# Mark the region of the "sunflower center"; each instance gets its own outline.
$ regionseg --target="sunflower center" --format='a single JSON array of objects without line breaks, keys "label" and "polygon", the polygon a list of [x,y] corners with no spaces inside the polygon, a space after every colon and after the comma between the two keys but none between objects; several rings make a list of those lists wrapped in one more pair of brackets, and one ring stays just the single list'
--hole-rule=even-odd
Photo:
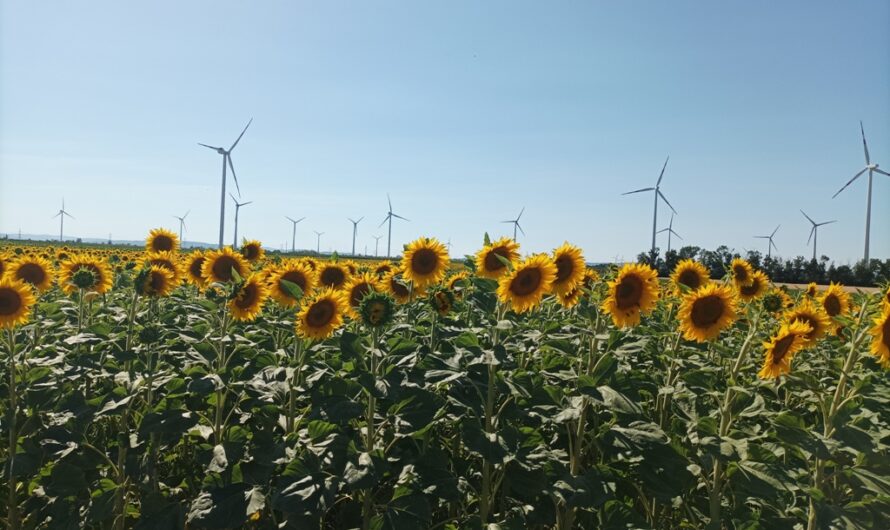
[{"label": "sunflower center", "polygon": [[212,269],[214,277],[225,282],[231,281],[233,279],[232,270],[235,269],[240,275],[242,271],[241,271],[238,263],[234,258],[224,255],[217,258],[213,264]]},{"label": "sunflower center", "polygon": [[338,267],[327,267],[321,272],[320,279],[321,283],[327,286],[338,288],[344,283],[346,278],[343,270]]},{"label": "sunflower center", "polygon": [[371,292],[371,288],[369,284],[364,282],[354,286],[351,290],[350,295],[350,302],[351,306],[356,307],[360,304],[362,299],[370,292]]},{"label": "sunflower center", "polygon": [[566,255],[561,255],[554,261],[557,268],[556,283],[561,283],[568,279],[574,271],[574,264],[571,258]]},{"label": "sunflower center", "polygon": [[158,251],[172,251],[174,247],[173,239],[168,236],[164,235],[158,235],[153,239],[152,246],[153,250]]},{"label": "sunflower center", "polygon": [[46,279],[46,273],[41,266],[35,263],[27,263],[20,266],[16,272],[17,278],[33,285],[39,285]]},{"label": "sunflower center", "polygon": [[631,308],[639,305],[643,294],[643,283],[642,279],[636,276],[626,276],[616,287],[616,300],[618,308],[623,310]]},{"label": "sunflower center", "polygon": [[390,282],[392,291],[396,296],[401,297],[405,297],[409,296],[410,292],[406,286],[399,282],[393,277]]},{"label": "sunflower center", "polygon": [[527,268],[519,271],[510,284],[510,291],[517,296],[526,296],[536,292],[540,286],[542,281],[542,274],[540,268]]},{"label": "sunflower center", "polygon": [[681,272],[681,273],[678,277],[678,282],[683,285],[688,287],[693,290],[695,290],[699,288],[701,284],[701,278],[697,272],[690,269],[688,269]]},{"label": "sunflower center", "polygon": [[496,247],[486,254],[484,261],[485,270],[493,272],[500,270],[507,266],[497,257],[499,256],[505,259],[509,260],[509,253],[506,247]]},{"label": "sunflower center", "polygon": [[153,271],[150,275],[149,281],[151,292],[157,293],[162,291],[166,285],[166,279],[162,273]]},{"label": "sunflower center", "polygon": [[773,346],[772,358],[773,364],[780,364],[792,346],[796,337],[794,334],[789,334],[776,341],[774,348]]},{"label": "sunflower center", "polygon": [[328,299],[323,299],[313,304],[309,309],[306,316],[306,322],[309,327],[316,328],[320,328],[329,324],[335,315],[335,306],[334,302]]},{"label": "sunflower center", "polygon": [[710,295],[699,299],[694,302],[691,313],[691,320],[696,327],[703,328],[707,328],[716,324],[725,312],[725,304],[721,297],[714,295]]},{"label": "sunflower center", "polygon": [[259,248],[254,245],[249,245],[242,247],[242,252],[245,258],[249,260],[253,260],[257,258],[259,254]]},{"label": "sunflower center", "polygon": [[256,284],[252,283],[248,283],[242,287],[240,294],[235,300],[235,305],[240,309],[245,310],[251,308],[257,300],[258,294],[258,288]]},{"label": "sunflower center", "polygon": [[752,296],[756,295],[759,291],[761,286],[759,281],[756,276],[753,277],[750,285],[745,285],[741,286],[740,291],[743,295],[748,296]]},{"label": "sunflower center", "polygon": [[371,305],[370,311],[369,320],[372,325],[376,325],[380,323],[383,319],[385,315],[386,311],[386,306],[381,302],[376,302]]},{"label": "sunflower center", "polygon": [[192,276],[196,278],[202,278],[202,268],[204,261],[205,257],[200,257],[193,260],[190,265],[189,269]]},{"label": "sunflower center", "polygon": [[422,248],[413,253],[411,260],[411,269],[415,274],[425,275],[433,273],[436,269],[438,264],[438,256],[434,250],[426,248]]},{"label": "sunflower center", "polygon": [[293,271],[288,271],[281,275],[281,280],[288,281],[295,284],[300,287],[301,290],[305,291],[307,282],[305,275],[301,271],[291,270]]},{"label": "sunflower center", "polygon": [[827,314],[831,317],[835,317],[841,313],[841,304],[839,299],[836,295],[832,294],[825,298],[823,302],[823,306]]},{"label": "sunflower center", "polygon": [[5,316],[14,314],[19,311],[22,305],[22,299],[18,292],[10,288],[2,288],[0,291],[0,316]]},{"label": "sunflower center", "polygon": [[734,276],[738,281],[743,282],[748,282],[748,275],[747,270],[744,266],[736,265],[733,269]]}]

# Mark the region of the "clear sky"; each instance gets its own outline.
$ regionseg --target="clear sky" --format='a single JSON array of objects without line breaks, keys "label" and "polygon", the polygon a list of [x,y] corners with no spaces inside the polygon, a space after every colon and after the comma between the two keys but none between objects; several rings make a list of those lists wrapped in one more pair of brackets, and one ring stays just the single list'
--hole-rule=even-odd
[{"label": "clear sky", "polygon": [[[255,201],[241,210],[240,233],[278,249],[291,238],[285,215],[308,218],[298,226],[297,247],[315,248],[314,230],[323,231],[322,250],[349,250],[352,217],[366,216],[359,226],[358,250],[372,250],[390,191],[396,212],[412,221],[393,225],[393,249],[422,234],[453,242],[452,255],[476,251],[486,230],[494,237],[511,231],[504,221],[526,206],[519,240],[525,251],[548,251],[566,239],[583,247],[588,261],[631,259],[649,246],[652,217],[651,195],[620,196],[621,192],[653,185],[666,155],[671,157],[661,188],[679,213],[673,225],[686,244],[766,250],[762,240],[752,238],[782,225],[775,238],[781,256],[811,255],[806,243],[809,227],[799,207],[818,220],[839,220],[820,231],[819,250],[842,263],[862,258],[867,179],[862,178],[833,201],[830,196],[864,165],[858,120],[863,119],[873,161],[890,166],[890,4],[885,1],[622,2],[458,1],[269,1],[37,2],[0,0],[0,232],[58,233],[57,211],[63,196],[75,219],[66,223],[66,235],[138,240],[155,226],[177,227],[175,216],[189,211],[186,240],[217,241],[221,156],[195,144],[230,145],[250,117],[255,120],[233,155],[244,200]],[[890,258],[890,177],[875,175],[871,256]],[[227,242],[232,238],[231,200],[227,205]],[[659,228],[670,221],[661,207]]]}]

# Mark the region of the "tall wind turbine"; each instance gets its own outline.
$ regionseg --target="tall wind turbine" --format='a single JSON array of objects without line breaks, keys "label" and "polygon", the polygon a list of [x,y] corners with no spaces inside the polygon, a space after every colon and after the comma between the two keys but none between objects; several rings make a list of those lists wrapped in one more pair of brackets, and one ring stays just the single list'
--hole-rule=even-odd
[{"label": "tall wind turbine", "polygon": [[223,156],[222,167],[221,194],[220,216],[219,237],[218,245],[220,249],[223,246],[225,215],[226,177],[226,170],[227,166],[231,170],[238,194],[240,198],[240,188],[231,158],[231,153],[237,145],[249,126],[252,122],[252,117],[236,140],[228,150],[222,147],[216,147],[201,143],[199,145],[215,150]]},{"label": "tall wind turbine", "polygon": [[284,216],[293,224],[292,239],[292,252],[295,252],[295,241],[296,225],[300,222],[305,219],[305,217],[295,220],[287,216]]},{"label": "tall wind turbine", "polygon": [[800,210],[801,212],[812,225],[812,226],[807,243],[809,246],[811,239],[813,243],[813,260],[815,261],[817,258],[817,249],[818,227],[836,222],[836,220],[829,221],[825,222],[817,223],[811,218],[802,210]]},{"label": "tall wind turbine", "polygon": [[372,236],[375,240],[375,257],[378,257],[378,253],[379,241],[382,237],[382,235],[378,236]]},{"label": "tall wind turbine", "polygon": [[75,218],[69,214],[65,209],[64,197],[62,201],[62,206],[56,215],[53,216],[53,218],[58,217],[60,218],[60,239],[59,237],[60,242],[63,242],[63,237],[64,217],[67,216],[73,219]]},{"label": "tall wind turbine", "polygon": [[769,235],[757,236],[753,236],[756,238],[769,239],[768,247],[768,251],[767,258],[771,258],[771,251],[774,247],[778,252],[778,248],[774,244],[773,239],[776,232],[777,232],[781,225],[778,225],[774,231]]},{"label": "tall wind turbine", "polygon": [[362,221],[364,217],[362,217],[357,220],[354,220],[350,218],[347,219],[353,224],[352,252],[353,257],[355,254],[355,243],[357,232],[357,225]]},{"label": "tall wind turbine", "polygon": [[521,217],[524,212],[524,206],[515,220],[505,220],[501,223],[513,223],[513,238],[516,242],[517,234],[517,229],[524,235],[525,235],[524,231],[520,225],[519,221]]},{"label": "tall wind turbine", "polygon": [[319,256],[320,254],[320,239],[324,232],[322,232],[314,231],[317,236],[317,250],[316,252]]},{"label": "tall wind turbine", "polygon": [[182,244],[183,240],[183,229],[185,225],[185,220],[188,215],[191,211],[189,210],[182,216],[176,216],[174,215],[173,217],[179,220],[180,224],[179,232],[179,236],[180,244]]},{"label": "tall wind turbine", "polygon": [[886,176],[890,176],[890,173],[884,171],[880,169],[878,164],[870,162],[870,157],[864,132],[864,127],[860,120],[860,126],[866,163],[865,167],[856,174],[837,192],[831,197],[834,198],[837,196],[864,173],[868,171],[868,187],[866,216],[865,239],[864,259],[867,264],[869,257],[869,245],[870,229],[871,207],[873,180],[873,173],[877,172]]},{"label": "tall wind turbine", "polygon": [[672,213],[670,222],[668,227],[658,231],[658,233],[667,232],[668,234],[668,239],[667,252],[670,252],[671,248],[671,236],[673,235],[677,237],[682,240],[683,238],[677,233],[672,229],[672,225],[674,218],[674,213]]},{"label": "tall wind turbine", "polygon": [[234,233],[233,248],[236,249],[238,248],[238,227],[239,213],[240,207],[251,204],[253,201],[248,201],[243,203],[239,203],[235,197],[230,192],[230,196],[235,204],[235,208]]},{"label": "tall wind turbine", "polygon": [[387,194],[387,197],[389,209],[387,215],[377,228],[382,227],[383,225],[388,223],[388,232],[387,255],[388,259],[390,257],[391,247],[391,237],[392,219],[395,218],[401,219],[406,221],[410,221],[402,216],[393,213],[391,201],[389,194]]},{"label": "tall wind turbine", "polygon": [[652,232],[652,240],[651,255],[655,257],[658,202],[660,197],[668,206],[676,215],[676,211],[672,206],[660,190],[660,185],[669,159],[669,155],[664,164],[659,176],[655,187],[644,188],[624,193],[621,195],[627,195],[650,191],[654,191],[654,206]]}]

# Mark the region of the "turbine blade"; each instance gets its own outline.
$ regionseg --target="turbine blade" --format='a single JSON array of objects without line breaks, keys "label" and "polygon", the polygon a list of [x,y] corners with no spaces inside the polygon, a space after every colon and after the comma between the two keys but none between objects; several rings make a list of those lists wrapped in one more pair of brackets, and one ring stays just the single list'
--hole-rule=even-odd
[{"label": "turbine blade", "polygon": [[234,169],[231,157],[228,153],[225,156],[228,162],[229,167],[232,173],[233,178],[235,183],[239,198],[241,196],[239,183]]},{"label": "turbine blade", "polygon": [[780,227],[782,225],[778,225],[775,230],[774,230],[770,236],[771,237],[773,237]]},{"label": "turbine blade", "polygon": [[254,201],[247,201],[249,202],[241,203],[240,206],[244,207],[243,206],[251,204]]},{"label": "turbine blade", "polygon": [[656,191],[659,197],[671,208],[672,212],[676,214],[677,213],[676,211],[666,198],[661,191],[657,189]]},{"label": "turbine blade", "polygon": [[671,229],[671,233],[675,236],[682,240],[684,239],[676,232],[672,230]]},{"label": "turbine blade", "polygon": [[669,156],[668,156],[664,164],[659,176],[656,186],[657,187],[659,186],[661,181],[662,181],[666,166],[668,162],[669,158]]},{"label": "turbine blade", "polygon": [[656,188],[650,187],[646,187],[648,188],[643,188],[636,190],[624,193],[622,193],[622,195],[626,195],[655,190],[654,189]]},{"label": "turbine blade", "polygon": [[867,165],[871,164],[870,163],[870,158],[866,140],[864,133],[864,128],[862,122],[863,121],[860,121],[860,125],[862,138],[865,157]]},{"label": "turbine blade", "polygon": [[384,219],[378,226],[378,228],[382,227],[390,218],[390,214],[387,214],[387,215]]},{"label": "turbine blade", "polygon": [[867,171],[867,168],[864,168],[856,174],[841,188],[832,196],[832,199],[836,197],[838,195],[864,173]]},{"label": "turbine blade", "polygon": [[236,140],[232,145],[229,150],[230,153],[237,145],[252,122],[252,118],[250,118],[250,120]]},{"label": "turbine blade", "polygon": [[294,222],[297,223],[297,224],[303,220],[307,219],[305,218],[307,217],[303,217]]},{"label": "turbine blade", "polygon": [[813,221],[801,208],[801,212],[811,223],[816,224],[815,221]]},{"label": "turbine blade", "polygon": [[296,223],[296,221],[288,216],[285,216],[290,222],[295,223]]},{"label": "turbine blade", "polygon": [[517,223],[523,214],[525,207],[523,207],[520,212],[516,219]]},{"label": "turbine blade", "polygon": [[408,219],[396,214],[392,213],[391,215],[394,217],[407,221],[409,221]]},{"label": "turbine blade", "polygon": [[190,211],[191,210],[187,211],[185,215],[181,218],[184,220],[189,215]]},{"label": "turbine blade", "polygon": [[387,197],[389,208],[390,213],[392,211],[392,207],[391,200],[389,193],[387,193]]},{"label": "turbine blade", "polygon": [[814,225],[811,229],[808,239],[807,243],[808,247],[812,239],[814,233],[818,225]]},{"label": "turbine blade", "polygon": [[777,251],[779,250],[777,246],[774,244],[772,240],[770,240],[770,243],[771,247]]},{"label": "turbine blade", "polygon": [[659,230],[655,233],[660,233],[669,231],[671,229],[667,228],[666,228],[664,229]]},{"label": "turbine blade", "polygon": [[64,212],[64,210],[62,213],[70,218],[74,219],[74,216],[70,215],[68,212]]},{"label": "turbine blade", "polygon": [[230,197],[231,197],[236,204],[237,205],[238,203],[234,195],[229,192]]},{"label": "turbine blade", "polygon": [[519,223],[517,222],[516,221],[516,226],[522,234],[523,235],[525,236],[526,235],[523,229]]},{"label": "turbine blade", "polygon": [[206,147],[211,149],[216,150],[221,149],[218,147],[216,147],[201,143],[198,143],[198,145]]},{"label": "turbine blade", "polygon": [[356,220],[356,224],[360,223],[364,218],[364,216],[362,216],[357,222]]},{"label": "turbine blade", "polygon": [[771,237],[769,236],[752,236],[755,238],[764,238],[768,239]]},{"label": "turbine blade", "polygon": [[884,171],[878,168],[874,168],[873,171],[877,172],[886,176],[890,176],[890,173]]},{"label": "turbine blade", "polygon": [[60,211],[55,215],[50,218],[55,218],[60,216],[61,214],[62,216],[62,212]]},{"label": "turbine blade", "polygon": [[830,220],[832,221],[824,222],[820,223],[815,226],[820,226],[830,224],[837,222],[837,220]]}]

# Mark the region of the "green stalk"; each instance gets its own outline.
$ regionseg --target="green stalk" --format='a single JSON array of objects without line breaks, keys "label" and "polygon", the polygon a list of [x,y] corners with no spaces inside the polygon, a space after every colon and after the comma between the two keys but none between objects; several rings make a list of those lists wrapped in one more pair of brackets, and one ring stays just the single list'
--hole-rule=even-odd
[{"label": "green stalk", "polygon": [[[366,429],[365,444],[367,452],[370,456],[374,449],[376,429],[374,420],[376,407],[376,401],[372,390],[367,390],[366,425]],[[370,528],[371,519],[373,515],[373,488],[368,488],[364,493],[362,512],[363,516],[362,529],[367,530]],[[376,382],[378,369],[376,354],[378,342],[378,331],[375,327],[372,332],[372,338],[371,347],[368,352],[370,359],[370,371],[373,381]]]},{"label": "green stalk", "polygon": [[295,333],[292,353],[293,361],[297,363],[297,370],[289,380],[288,399],[288,404],[286,420],[286,433],[288,434],[294,431],[294,422],[296,403],[296,390],[300,383],[300,379],[302,375],[302,369],[304,360],[302,339]]},{"label": "green stalk", "polygon": [[17,497],[17,484],[13,473],[15,456],[17,449],[17,428],[16,421],[17,403],[16,380],[15,351],[15,336],[12,328],[8,328],[7,333],[9,352],[8,361],[9,383],[9,406],[8,411],[9,437],[8,480],[8,503],[7,520],[10,530],[19,530],[20,526]]},{"label": "green stalk", "polygon": [[[494,361],[494,349],[498,346],[500,339],[500,330],[497,323],[503,319],[507,308],[499,303],[497,311],[497,316],[493,333],[493,347],[488,359],[488,377],[485,408],[484,427],[488,439],[495,432],[494,428],[496,395],[497,366]],[[487,458],[483,458],[481,495],[479,500],[481,524],[487,524],[491,505],[493,465]]]},{"label": "green stalk", "polygon": [[[218,354],[216,372],[220,377],[225,368],[226,363],[225,346],[225,339],[227,335],[228,321],[227,303],[223,302],[221,311],[220,326],[220,333],[217,352]],[[220,388],[216,390],[216,405],[214,427],[214,438],[217,444],[221,444],[224,436],[224,429],[223,420],[225,401],[225,388]]]}]

